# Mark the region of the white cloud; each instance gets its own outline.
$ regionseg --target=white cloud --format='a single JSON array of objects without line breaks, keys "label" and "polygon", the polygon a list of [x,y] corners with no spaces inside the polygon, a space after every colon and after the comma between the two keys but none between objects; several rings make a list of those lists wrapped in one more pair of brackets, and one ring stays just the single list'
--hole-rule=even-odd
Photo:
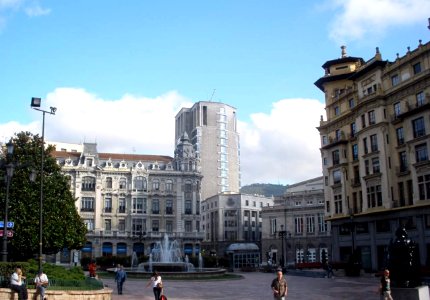
[{"label": "white cloud", "polygon": [[365,38],[381,36],[387,31],[399,26],[404,26],[416,24],[428,18],[428,14],[430,10],[430,0],[329,0],[328,2],[334,10],[340,10],[340,13],[335,16],[330,26],[330,38],[340,44],[353,40],[360,40]]},{"label": "white cloud", "polygon": [[241,142],[241,160],[242,184],[257,183],[273,183],[290,184],[322,175],[321,161],[319,149],[320,145],[319,133],[316,128],[319,124],[320,116],[324,114],[324,105],[317,100],[309,99],[284,99],[273,104],[270,114],[257,113],[251,116],[251,124],[240,122],[239,127]]},{"label": "white cloud", "polygon": [[42,8],[39,4],[36,3],[32,5],[25,8],[25,12],[28,16],[33,17],[41,16],[50,14],[51,10],[51,9]]},{"label": "white cloud", "polygon": [[[182,107],[191,107],[194,103],[173,90],[155,98],[140,97],[128,94],[113,100],[103,99],[83,89],[73,88],[57,88],[42,99],[42,107],[49,110],[49,107],[57,107],[56,115],[45,114],[45,140],[69,143],[97,142],[99,152],[153,154],[174,156],[174,148],[175,116]],[[249,123],[238,121],[241,145],[241,160],[242,184],[259,183],[294,183],[321,175],[321,167],[319,134],[316,128],[319,124],[320,115],[324,114],[324,105],[317,100],[309,99],[284,99],[272,104],[272,109],[269,114],[257,113],[251,115]],[[1,141],[6,141],[15,133],[22,131],[29,131],[35,134],[41,134],[42,113],[29,108],[35,121],[29,124],[19,124],[15,122],[0,124]]]}]

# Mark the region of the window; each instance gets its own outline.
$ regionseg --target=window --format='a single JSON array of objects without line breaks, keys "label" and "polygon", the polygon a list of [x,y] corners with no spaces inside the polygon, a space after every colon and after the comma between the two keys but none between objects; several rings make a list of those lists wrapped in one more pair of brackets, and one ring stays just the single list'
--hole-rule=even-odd
[{"label": "window", "polygon": [[334,109],[335,116],[341,115],[340,114],[340,107],[338,106],[337,105]]},{"label": "window", "polygon": [[111,231],[111,219],[105,219],[105,231]]},{"label": "window", "polygon": [[146,220],[144,219],[137,218],[133,218],[132,221],[132,234],[138,236],[145,232],[146,230]]},{"label": "window", "polygon": [[336,165],[340,163],[339,150],[336,150],[332,152],[332,155],[333,165]]},{"label": "window", "polygon": [[367,193],[368,207],[370,208],[382,206],[382,193],[380,184],[375,186],[371,186],[367,188]]},{"label": "window", "polygon": [[322,144],[325,145],[328,143],[327,136],[322,136]]},{"label": "window", "polygon": [[335,133],[335,135],[336,141],[340,141],[341,139],[341,134],[342,136],[341,130],[337,129]]},{"label": "window", "polygon": [[333,173],[333,184],[340,184],[341,182],[341,171],[339,170],[334,170]]},{"label": "window", "polygon": [[323,159],[323,165],[327,165],[327,159],[325,156]]},{"label": "window", "polygon": [[405,151],[403,151],[399,153],[400,170],[400,172],[406,172],[408,170],[407,155]]},{"label": "window", "polygon": [[172,191],[173,189],[173,184],[172,180],[167,180],[165,185],[166,187],[166,191]]},{"label": "window", "polygon": [[94,219],[84,219],[83,221],[88,231],[90,231],[90,232],[94,230]]},{"label": "window", "polygon": [[173,232],[173,222],[170,220],[166,220],[166,232],[171,233]]},{"label": "window", "polygon": [[417,93],[416,96],[416,106],[418,107],[423,105],[424,103],[425,98],[424,93],[425,92],[420,91],[422,92]]},{"label": "window", "polygon": [[367,139],[368,138],[363,138],[363,142],[364,154],[368,154]]},{"label": "window", "polygon": [[371,135],[370,138],[371,147],[371,151],[374,152],[378,151],[378,147],[377,136],[375,133],[375,135]]},{"label": "window", "polygon": [[318,226],[319,232],[327,232],[327,223],[324,218],[324,214],[320,214],[322,213],[318,214]]},{"label": "window", "polygon": [[340,194],[336,195],[334,195],[334,202],[335,210],[335,214],[341,214],[342,212],[342,195]]},{"label": "window", "polygon": [[118,212],[121,213],[125,213],[126,211],[126,199],[124,197],[120,197],[118,201]]},{"label": "window", "polygon": [[192,232],[192,221],[187,220],[186,222],[185,220],[185,232]]},{"label": "window", "polygon": [[356,126],[355,122],[354,122],[350,124],[351,133],[351,137],[355,137],[356,133]]},{"label": "window", "polygon": [[361,122],[362,128],[365,128],[366,126],[366,121],[364,113],[362,116],[361,114]]},{"label": "window", "polygon": [[152,199],[152,214],[159,214],[160,212],[160,204],[158,199]]},{"label": "window", "polygon": [[81,200],[81,212],[93,212],[94,210],[94,198],[92,197],[82,197]]},{"label": "window", "polygon": [[119,219],[118,222],[118,231],[121,232],[125,232],[125,219]]},{"label": "window", "polygon": [[353,161],[357,161],[358,159],[358,144],[353,144],[352,147],[352,157]]},{"label": "window", "polygon": [[106,187],[107,189],[111,189],[112,187],[112,177],[107,177],[106,180]]},{"label": "window", "polygon": [[306,217],[306,221],[307,233],[315,233],[315,217],[313,215],[309,215],[307,216]]},{"label": "window", "polygon": [[208,120],[207,113],[207,106],[203,106],[203,125],[208,125],[208,121],[206,120]]},{"label": "window", "polygon": [[159,190],[160,184],[159,180],[153,180],[152,185],[152,189],[155,190]]},{"label": "window", "polygon": [[369,167],[369,160],[365,160],[365,175],[369,175],[370,174]]},{"label": "window", "polygon": [[107,213],[111,213],[112,211],[112,199],[110,195],[109,196],[105,196],[104,207],[104,212]]},{"label": "window", "polygon": [[169,215],[173,214],[173,200],[171,199],[167,199],[166,202],[166,211],[165,213]]},{"label": "window", "polygon": [[355,103],[353,98],[352,98],[350,99],[349,100],[349,107],[351,108],[355,107]]},{"label": "window", "polygon": [[369,111],[368,114],[369,125],[375,124],[376,123],[375,116],[375,112],[373,111]]},{"label": "window", "polygon": [[152,231],[155,232],[159,232],[159,220],[152,220]]},{"label": "window", "polygon": [[394,113],[395,117],[398,117],[401,113],[401,106],[400,102],[398,102],[394,104]]},{"label": "window", "polygon": [[391,77],[392,86],[395,86],[399,84],[400,82],[400,78],[397,74],[392,76]]},{"label": "window", "polygon": [[[132,201],[132,213],[144,213],[143,205],[144,199],[142,198],[133,198]],[[145,212],[146,214],[146,211]]]},{"label": "window", "polygon": [[120,178],[119,183],[119,189],[126,189],[126,178]]},{"label": "window", "polygon": [[192,214],[192,205],[191,200],[186,200],[185,203],[185,214],[189,215]]},{"label": "window", "polygon": [[422,200],[426,200],[430,199],[430,174],[428,174],[424,175],[418,176],[418,181],[419,199]]},{"label": "window", "polygon": [[275,235],[277,231],[277,223],[275,218],[271,218],[270,221],[270,233],[271,235]]},{"label": "window", "polygon": [[419,62],[413,65],[414,76],[415,75],[421,72],[422,71],[420,62]]},{"label": "window", "polygon": [[372,158],[372,165],[374,175],[375,173],[379,173],[380,171],[380,165],[379,158]]},{"label": "window", "polygon": [[84,191],[95,191],[96,179],[93,177],[92,177],[87,176],[82,179],[82,185],[81,190]]},{"label": "window", "polygon": [[303,229],[304,224],[303,221],[303,217],[301,216],[297,216],[299,217],[295,217],[295,234],[298,235],[302,235],[303,233],[303,231],[304,227]]},{"label": "window", "polygon": [[147,184],[146,179],[142,176],[138,176],[134,179],[135,189],[138,191],[143,191],[147,189]]},{"label": "window", "polygon": [[424,120],[423,116],[412,121],[413,130],[413,134],[414,138],[417,138],[425,135],[425,127]]},{"label": "window", "polygon": [[396,131],[397,142],[398,146],[403,145],[404,143],[404,134],[403,127],[399,127],[401,128],[397,128]]},{"label": "window", "polygon": [[428,159],[427,145],[424,143],[425,144],[416,145],[415,148],[416,162],[418,162],[427,161]]}]

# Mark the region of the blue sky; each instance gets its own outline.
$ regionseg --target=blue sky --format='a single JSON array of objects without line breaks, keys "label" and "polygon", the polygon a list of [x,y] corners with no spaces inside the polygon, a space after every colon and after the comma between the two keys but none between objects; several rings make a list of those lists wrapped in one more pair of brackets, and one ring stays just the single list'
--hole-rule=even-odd
[{"label": "blue sky", "polygon": [[416,48],[419,38],[428,43],[430,32],[427,28],[430,6],[429,0],[343,0],[308,1],[296,0],[266,0],[147,1],[139,0],[120,1],[82,0],[66,1],[0,0],[0,143],[5,141],[16,132],[26,130],[41,133],[41,114],[29,108],[31,96],[42,97],[44,107],[55,106],[58,110],[56,116],[47,116],[45,132],[48,140],[76,143],[96,140],[100,151],[173,155],[174,141],[174,117],[181,107],[205,100],[224,102],[237,108],[240,123],[242,174],[244,184],[255,182],[292,183],[321,175],[319,136],[315,128],[323,111],[324,95],[312,84],[323,75],[322,63],[340,57],[340,46],[346,44],[348,55],[371,59],[378,45],[384,59],[394,60],[397,53],[404,56],[407,47]]}]

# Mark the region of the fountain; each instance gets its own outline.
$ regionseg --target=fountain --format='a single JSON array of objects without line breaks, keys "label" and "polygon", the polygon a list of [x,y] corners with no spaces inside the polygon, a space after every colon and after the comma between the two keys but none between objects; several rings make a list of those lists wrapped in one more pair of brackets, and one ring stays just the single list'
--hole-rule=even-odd
[{"label": "fountain", "polygon": [[[150,253],[148,262],[138,264],[138,259],[136,254],[134,251],[131,258],[131,268],[124,268],[130,277],[139,277],[139,275],[149,276],[154,270],[170,277],[204,277],[204,278],[217,276],[225,274],[226,270],[219,268],[203,268],[203,259],[201,253],[199,253],[198,260],[198,271],[192,263],[190,263],[188,255],[187,254],[184,258],[177,240],[170,241],[168,236],[166,233],[163,239],[157,242]],[[109,272],[114,272],[114,269],[108,269]]]}]

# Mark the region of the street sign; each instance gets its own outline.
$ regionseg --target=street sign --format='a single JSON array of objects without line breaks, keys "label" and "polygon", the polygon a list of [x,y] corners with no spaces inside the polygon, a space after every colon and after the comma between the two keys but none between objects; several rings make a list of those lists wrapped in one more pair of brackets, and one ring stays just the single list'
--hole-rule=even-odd
[{"label": "street sign", "polygon": [[[13,231],[12,230],[8,230],[7,233],[7,237],[13,237]],[[0,230],[0,237],[3,237],[3,234],[4,230]]]},{"label": "street sign", "polygon": [[[14,222],[10,221],[8,221],[7,224],[7,228],[14,228]],[[4,221],[0,221],[0,228],[4,228]]]}]

